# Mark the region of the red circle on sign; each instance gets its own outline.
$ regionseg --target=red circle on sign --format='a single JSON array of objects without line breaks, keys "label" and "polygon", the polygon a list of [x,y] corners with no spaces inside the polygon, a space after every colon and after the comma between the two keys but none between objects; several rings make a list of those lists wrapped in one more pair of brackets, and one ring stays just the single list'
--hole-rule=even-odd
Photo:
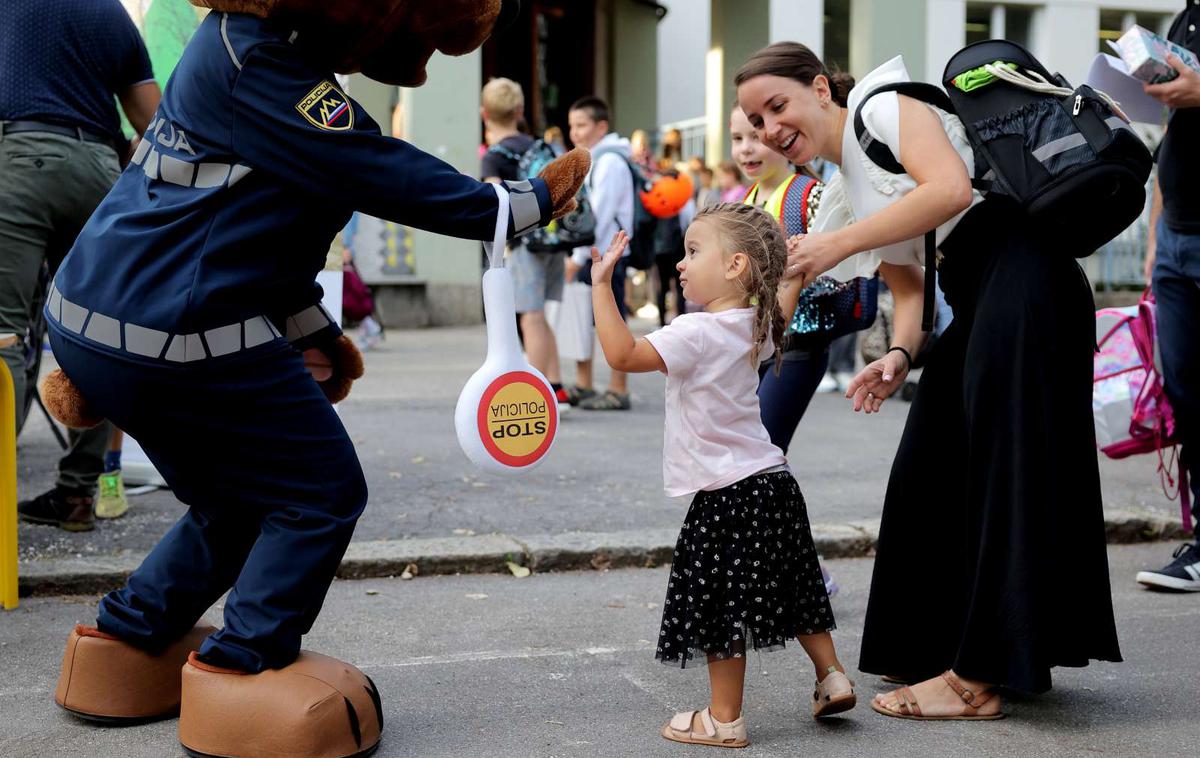
[{"label": "red circle on sign", "polygon": [[[504,374],[493,381],[482,395],[477,411],[477,428],[485,448],[494,459],[506,465],[514,467],[523,467],[535,463],[547,452],[555,437],[557,425],[557,401],[543,381],[531,373],[523,371],[515,371]],[[497,393],[513,383],[523,383],[535,389],[546,402],[548,426],[544,441],[533,451],[525,455],[515,456],[505,452],[496,444],[488,430],[487,413],[490,403]]]}]

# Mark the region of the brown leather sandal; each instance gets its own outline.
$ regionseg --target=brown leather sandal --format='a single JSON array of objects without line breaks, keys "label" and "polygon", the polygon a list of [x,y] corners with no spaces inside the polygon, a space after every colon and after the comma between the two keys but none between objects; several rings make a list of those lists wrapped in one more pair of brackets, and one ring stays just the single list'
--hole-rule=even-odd
[{"label": "brown leather sandal", "polygon": [[980,712],[983,707],[995,698],[995,693],[991,691],[977,694],[964,686],[957,676],[951,671],[946,671],[941,676],[946,683],[959,697],[963,703],[963,711],[953,715],[923,715],[919,704],[910,687],[906,686],[894,691],[899,700],[899,711],[890,709],[875,701],[871,703],[872,709],[883,715],[902,719],[928,721],[953,720],[996,720],[1004,718],[1005,714],[998,710],[999,699],[996,699],[996,711],[985,713]]}]

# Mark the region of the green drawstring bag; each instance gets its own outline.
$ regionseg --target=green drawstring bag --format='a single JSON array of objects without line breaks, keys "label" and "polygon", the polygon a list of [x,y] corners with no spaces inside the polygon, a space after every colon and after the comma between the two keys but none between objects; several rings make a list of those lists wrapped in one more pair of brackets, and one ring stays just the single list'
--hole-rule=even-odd
[{"label": "green drawstring bag", "polygon": [[[988,85],[997,80],[994,75],[986,71],[986,68],[981,66],[961,73],[952,80],[954,86],[964,92],[970,92]],[[1014,71],[1018,68],[1016,64],[1000,61],[996,61],[990,65],[1002,66]]]}]

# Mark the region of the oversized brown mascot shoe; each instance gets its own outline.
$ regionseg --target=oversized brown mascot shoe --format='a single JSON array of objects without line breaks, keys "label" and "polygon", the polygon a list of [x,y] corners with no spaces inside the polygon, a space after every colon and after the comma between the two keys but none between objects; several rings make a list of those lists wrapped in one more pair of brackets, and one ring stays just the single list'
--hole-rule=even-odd
[{"label": "oversized brown mascot shoe", "polygon": [[179,711],[181,696],[181,671],[190,653],[198,649],[204,638],[217,630],[213,626],[199,625],[160,654],[154,655],[134,647],[93,627],[77,625],[68,638],[59,681],[55,693],[55,703],[79,717],[112,725],[126,725],[174,717]]},{"label": "oversized brown mascot shoe", "polygon": [[354,666],[320,654],[303,651],[293,663],[281,669],[252,674],[210,666],[193,654],[183,668],[179,739],[186,752],[194,758],[258,758],[292,756],[311,758],[362,758],[377,750],[382,734],[382,704],[373,682]]}]

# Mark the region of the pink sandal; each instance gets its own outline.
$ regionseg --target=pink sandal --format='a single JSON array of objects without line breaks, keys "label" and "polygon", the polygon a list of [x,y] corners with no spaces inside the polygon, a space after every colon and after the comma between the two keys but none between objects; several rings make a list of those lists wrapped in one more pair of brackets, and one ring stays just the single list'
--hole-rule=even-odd
[{"label": "pink sandal", "polygon": [[854,708],[857,702],[857,698],[854,689],[854,682],[847,677],[845,673],[839,671],[835,668],[831,667],[824,679],[816,683],[813,695],[812,714],[814,718],[820,718],[844,712]]},{"label": "pink sandal", "polygon": [[[700,711],[687,711],[678,713],[661,729],[661,735],[668,740],[682,743],[733,748],[742,748],[749,745],[744,718],[740,716],[733,722],[723,723],[712,717],[708,707]],[[694,716],[699,713],[702,732],[695,731],[692,727]]]}]

